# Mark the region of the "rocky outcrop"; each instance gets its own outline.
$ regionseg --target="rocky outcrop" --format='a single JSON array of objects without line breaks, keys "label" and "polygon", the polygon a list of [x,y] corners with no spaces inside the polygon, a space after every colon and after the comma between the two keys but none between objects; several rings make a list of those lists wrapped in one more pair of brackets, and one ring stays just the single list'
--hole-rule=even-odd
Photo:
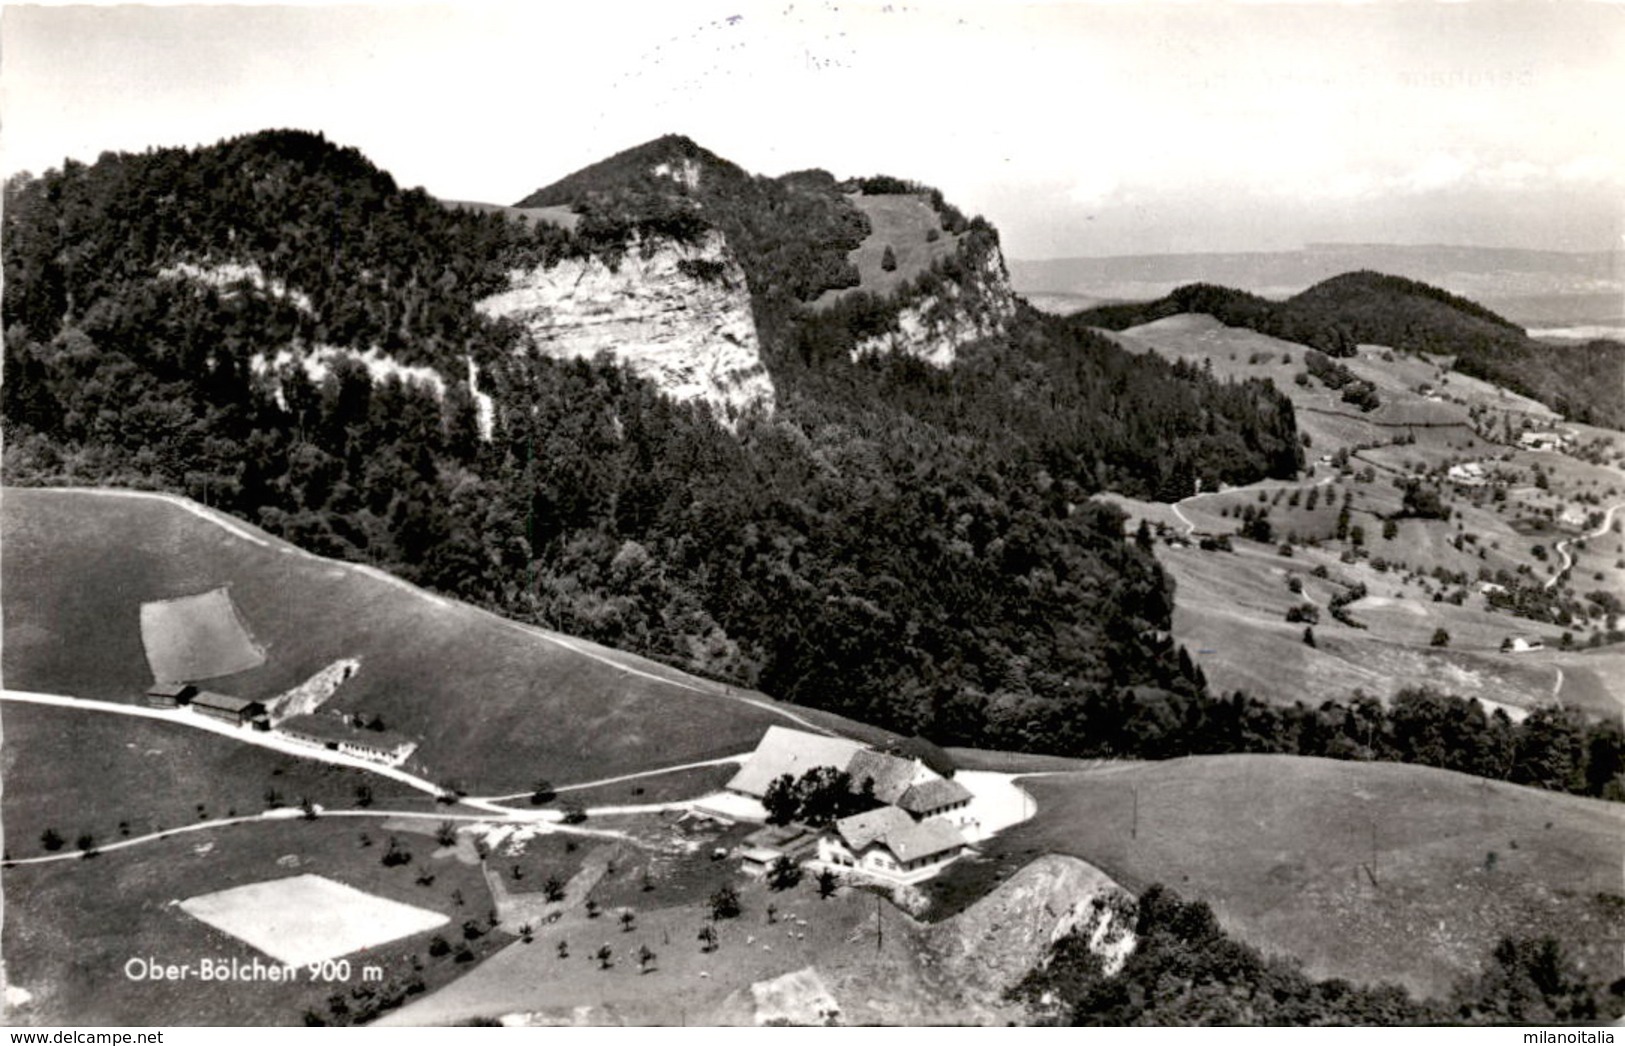
[{"label": "rocky outcrop", "polygon": [[1001,252],[995,247],[984,252],[978,261],[966,266],[964,278],[943,281],[935,292],[908,303],[898,313],[895,330],[860,341],[851,352],[854,359],[873,353],[893,352],[908,355],[941,368],[952,365],[963,345],[1002,335],[1017,311]]},{"label": "rocky outcrop", "polygon": [[720,421],[731,424],[751,410],[773,411],[776,392],[762,361],[745,276],[719,233],[712,232],[692,246],[659,239],[632,245],[616,265],[596,257],[563,260],[552,266],[510,273],[510,289],[481,301],[477,307],[488,316],[512,318],[524,327],[536,352],[556,358],[589,358],[605,352],[676,399],[709,404]]},{"label": "rocky outcrop", "polygon": [[227,295],[246,289],[289,303],[306,316],[315,315],[310,297],[302,291],[289,288],[282,280],[266,276],[259,264],[229,261],[212,264],[178,263],[158,271],[161,277],[188,280],[200,285],[214,288]]},{"label": "rocky outcrop", "polygon": [[1047,855],[1026,865],[999,888],[956,917],[931,928],[930,939],[937,954],[939,967],[953,983],[999,998],[1029,972],[1048,963],[1053,944],[1074,931],[1086,936],[1108,973],[1115,973],[1134,949],[1133,900],[1115,881],[1087,862],[1069,856]]},{"label": "rocky outcrop", "polygon": [[[275,381],[278,373],[292,363],[300,366],[312,382],[319,385],[329,373],[334,360],[345,359],[362,364],[375,386],[391,378],[430,389],[437,399],[443,399],[448,389],[448,380],[434,367],[404,364],[374,347],[364,352],[328,345],[279,349],[275,354],[256,353],[250,360],[251,372],[261,378]],[[470,356],[467,362],[466,380],[475,405],[476,421],[481,438],[488,441],[492,438],[495,419],[494,403],[489,395],[481,390],[479,369]],[[273,390],[279,405],[287,408],[279,382]]]}]

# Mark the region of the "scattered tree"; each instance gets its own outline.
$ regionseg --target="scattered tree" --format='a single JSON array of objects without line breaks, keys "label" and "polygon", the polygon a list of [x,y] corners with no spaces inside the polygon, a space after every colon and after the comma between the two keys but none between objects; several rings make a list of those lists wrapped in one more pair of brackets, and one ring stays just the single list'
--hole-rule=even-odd
[{"label": "scattered tree", "polygon": [[769,867],[766,874],[766,880],[771,890],[780,891],[792,888],[800,882],[803,874],[800,865],[787,855],[780,855]]},{"label": "scattered tree", "polygon": [[724,885],[713,892],[709,902],[713,918],[718,920],[736,917],[742,912],[737,892],[732,886]]}]

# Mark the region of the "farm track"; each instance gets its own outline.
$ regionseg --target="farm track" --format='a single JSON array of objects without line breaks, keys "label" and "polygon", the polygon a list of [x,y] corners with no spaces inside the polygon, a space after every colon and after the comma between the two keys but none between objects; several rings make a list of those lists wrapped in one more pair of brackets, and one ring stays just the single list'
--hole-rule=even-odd
[{"label": "farm track", "polygon": [[[247,824],[279,823],[304,818],[300,808],[283,807],[256,815],[216,819],[163,830],[95,846],[90,852],[73,851],[28,858],[11,859],[5,862],[6,867],[91,859],[103,854],[190,833]],[[489,823],[493,818],[485,815],[396,810],[327,810],[317,806],[316,820],[338,817],[386,819],[411,819],[479,823]],[[550,824],[548,831],[634,843],[638,841],[626,833],[603,829],[593,829]],[[604,808],[603,813],[619,812],[612,808]]]},{"label": "farm track", "polygon": [[1395,422],[1377,421],[1364,414],[1349,413],[1304,405],[1295,407],[1296,411],[1357,421],[1375,427],[1405,429],[1421,428],[1426,429],[1471,428],[1470,423],[1465,421],[1451,422]]},{"label": "farm track", "polygon": [[[559,793],[581,790],[704,767],[741,764],[749,758],[750,751],[739,754],[626,774],[600,779],[557,786],[553,789]],[[479,797],[482,802],[498,803],[530,797],[531,792],[521,792],[511,794]]]},{"label": "farm track", "polygon": [[[183,711],[171,711],[61,695],[5,690],[0,692],[0,700],[44,705],[156,720],[193,728],[295,757],[373,773],[399,782],[437,798],[448,795],[448,790],[432,782],[401,770],[334,752],[287,741],[274,734],[233,726]],[[562,821],[563,812],[509,807],[494,799],[477,797],[460,797],[457,804],[485,812],[480,815],[466,815],[471,819],[489,820],[492,816],[531,823],[544,822],[554,825]],[[691,808],[692,800],[631,806],[606,806],[586,809],[588,814],[646,813]],[[325,816],[367,815],[371,812],[331,812]],[[599,782],[587,782],[574,787],[585,788]],[[243,818],[242,821],[256,821],[260,818]],[[662,773],[679,768],[666,768]]]},{"label": "farm track", "polygon": [[289,741],[270,733],[234,726],[181,710],[172,711],[86,698],[3,689],[0,693],[0,700],[46,705],[156,720],[217,734],[239,742],[270,749],[283,754],[370,772],[396,781],[435,797],[447,794],[447,790],[428,780],[398,769],[324,749],[319,749]]}]

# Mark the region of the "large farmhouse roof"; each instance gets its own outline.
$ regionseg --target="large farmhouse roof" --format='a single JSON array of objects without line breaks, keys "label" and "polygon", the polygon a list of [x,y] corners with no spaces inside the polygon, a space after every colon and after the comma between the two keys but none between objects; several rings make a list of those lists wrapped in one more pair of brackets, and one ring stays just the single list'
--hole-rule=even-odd
[{"label": "large farmhouse roof", "polygon": [[891,852],[899,861],[908,862],[961,847],[965,844],[964,838],[954,826],[942,821],[915,822],[906,812],[894,806],[885,806],[836,821],[835,830],[854,853],[876,842]]},{"label": "large farmhouse roof", "polygon": [[874,780],[874,796],[883,803],[895,804],[909,788],[916,776],[918,764],[911,761],[871,750],[861,750],[854,753],[846,767],[855,788],[861,789],[865,780]]},{"label": "large farmhouse roof", "polygon": [[900,861],[907,862],[935,855],[946,851],[960,848],[965,845],[965,839],[955,827],[941,820],[930,820],[914,824],[911,819],[907,827],[887,834],[883,842]]},{"label": "large farmhouse roof", "polygon": [[970,791],[956,781],[939,778],[935,778],[910,786],[897,801],[897,805],[912,814],[923,814],[958,803],[969,801],[972,797]]},{"label": "large farmhouse roof", "polygon": [[755,751],[726,786],[731,790],[758,797],[764,795],[770,783],[781,775],[788,774],[798,779],[809,770],[821,766],[844,769],[856,753],[863,750],[863,746],[857,742],[842,738],[825,736],[778,726],[770,726]]},{"label": "large farmhouse roof", "polygon": [[914,823],[907,813],[895,806],[883,806],[873,810],[843,818],[836,822],[835,827],[844,842],[854,851],[858,851],[876,841],[885,839],[890,835],[913,827]]}]

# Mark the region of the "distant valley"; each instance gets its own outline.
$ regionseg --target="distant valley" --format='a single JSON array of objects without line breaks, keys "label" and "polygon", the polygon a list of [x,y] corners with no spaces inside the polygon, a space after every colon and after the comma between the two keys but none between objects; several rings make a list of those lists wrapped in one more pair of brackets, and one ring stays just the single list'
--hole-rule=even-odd
[{"label": "distant valley", "polygon": [[1410,246],[1375,244],[1315,244],[1296,251],[1110,256],[1008,261],[1013,288],[1039,307],[1068,312],[1104,303],[1158,298],[1180,285],[1201,282],[1229,286],[1271,298],[1284,298],[1341,272],[1368,269],[1419,280],[1481,303],[1539,335],[1544,328],[1596,327],[1600,330],[1573,336],[1598,337],[1625,335],[1625,255],[1620,252],[1564,252],[1452,246]]}]

